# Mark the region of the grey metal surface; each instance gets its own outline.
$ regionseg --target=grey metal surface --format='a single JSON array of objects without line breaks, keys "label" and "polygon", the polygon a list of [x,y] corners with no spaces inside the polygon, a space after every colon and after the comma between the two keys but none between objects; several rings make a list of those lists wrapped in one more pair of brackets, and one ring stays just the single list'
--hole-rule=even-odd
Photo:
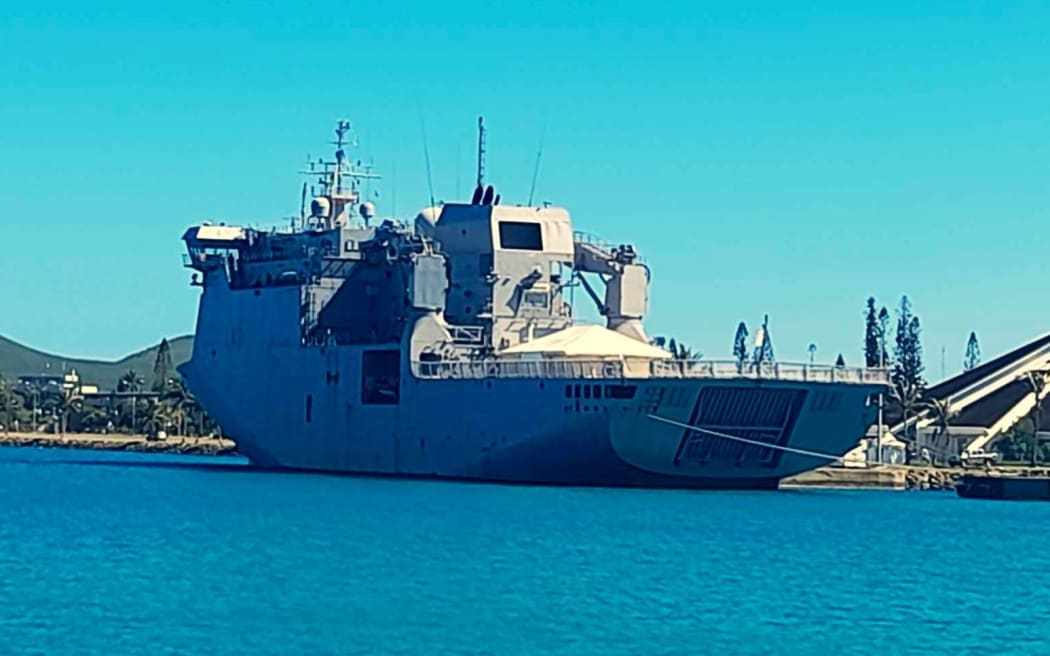
[{"label": "grey metal surface", "polygon": [[[344,154],[314,171],[322,176],[315,216],[303,217],[295,230],[263,232],[247,228],[191,229],[185,234],[189,265],[203,276],[194,354],[182,370],[190,387],[246,455],[261,465],[324,470],[570,484],[712,487],[771,487],[778,479],[821,464],[804,452],[845,453],[875,420],[868,396],[885,388],[885,371],[844,367],[658,359],[598,349],[579,356],[522,353],[514,348],[576,325],[571,288],[591,288],[615,340],[648,342],[644,326],[651,272],[630,244],[613,246],[574,233],[569,213],[564,208],[504,207],[491,189],[474,193],[479,202],[428,208],[415,219],[416,231],[392,219],[368,226],[374,207],[352,219],[362,200]],[[713,438],[650,420],[650,414],[717,429],[741,441]]]}]

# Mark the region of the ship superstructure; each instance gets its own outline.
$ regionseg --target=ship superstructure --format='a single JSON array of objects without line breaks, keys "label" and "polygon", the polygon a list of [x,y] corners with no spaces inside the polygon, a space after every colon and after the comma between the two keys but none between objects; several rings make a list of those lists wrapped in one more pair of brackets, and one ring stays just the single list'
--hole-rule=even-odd
[{"label": "ship superstructure", "polygon": [[[780,478],[824,464],[823,455],[845,453],[875,420],[870,396],[885,389],[884,371],[803,365],[676,360],[650,343],[643,324],[648,305],[649,269],[630,244],[610,245],[575,231],[565,208],[509,206],[481,178],[471,201],[425,208],[410,226],[391,220],[375,222],[375,206],[362,200],[360,185],[376,175],[347,159],[349,123],[339,122],[335,160],[314,165],[316,195],[294,230],[274,232],[206,223],[186,231],[187,261],[202,289],[193,358],[181,369],[197,398],[256,465],[271,467],[537,483],[689,487],[775,487]],[[581,325],[571,298],[574,288],[597,305],[606,325]]]}]

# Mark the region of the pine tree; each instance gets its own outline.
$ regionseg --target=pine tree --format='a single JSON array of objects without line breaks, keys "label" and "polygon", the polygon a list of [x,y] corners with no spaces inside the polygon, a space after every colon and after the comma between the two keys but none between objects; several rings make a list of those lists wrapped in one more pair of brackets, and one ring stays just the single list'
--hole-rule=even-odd
[{"label": "pine tree", "polygon": [[964,371],[968,371],[974,369],[980,364],[981,358],[980,348],[976,334],[972,331],[969,337],[965,352],[964,365]]},{"label": "pine tree", "polygon": [[846,365],[845,360],[843,354],[840,353],[837,358],[835,364],[836,367],[845,367]]},{"label": "pine tree", "polygon": [[925,385],[922,374],[924,370],[920,334],[920,321],[912,312],[910,300],[904,295],[899,306],[895,350],[895,361],[891,375],[894,395],[900,403],[904,412],[903,418],[905,423],[909,420],[912,410],[918,401]]},{"label": "pine tree", "polygon": [[879,367],[882,361],[882,344],[880,336],[880,326],[879,319],[876,308],[876,302],[874,297],[869,297],[866,304],[867,312],[866,311],[865,341],[864,345],[865,363],[865,367]]},{"label": "pine tree", "polygon": [[898,319],[896,332],[895,359],[893,374],[894,384],[907,386],[919,389],[925,384],[922,375],[924,370],[920,337],[920,323],[918,318],[913,314],[910,301],[906,295],[901,300],[898,312]]},{"label": "pine tree", "polygon": [[170,345],[165,337],[159,345],[154,366],[154,373],[153,390],[160,391],[165,389],[172,378],[174,366],[173,366]]},{"label": "pine tree", "polygon": [[883,306],[879,313],[878,318],[879,330],[878,334],[879,342],[879,349],[881,353],[881,362],[880,366],[884,368],[889,366],[890,360],[886,345],[886,341],[888,337],[889,324],[890,320],[890,314],[887,308]]},{"label": "pine tree", "polygon": [[733,353],[734,358],[741,367],[746,362],[748,355],[747,343],[748,331],[745,323],[741,320],[737,328],[734,340]]}]

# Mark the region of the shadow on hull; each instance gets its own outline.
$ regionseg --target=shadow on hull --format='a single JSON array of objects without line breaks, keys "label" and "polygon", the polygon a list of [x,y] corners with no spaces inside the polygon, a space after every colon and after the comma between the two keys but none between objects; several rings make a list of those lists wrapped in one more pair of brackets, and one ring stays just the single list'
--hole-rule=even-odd
[{"label": "shadow on hull", "polygon": [[491,477],[362,472],[255,465],[247,461],[232,462],[204,461],[213,459],[218,460],[226,457],[199,456],[202,462],[172,461],[132,461],[116,459],[101,459],[97,457],[48,459],[14,458],[5,460],[6,463],[29,464],[36,466],[74,466],[107,468],[192,470],[213,473],[259,475],[275,474],[288,475],[314,475],[371,479],[402,479],[439,482],[454,484],[499,485],[533,487],[558,487],[626,489],[705,490],[776,490],[780,479],[773,477],[725,479],[692,479],[646,475],[634,479],[598,483],[579,480],[512,480]]},{"label": "shadow on hull", "polygon": [[530,487],[558,487],[579,488],[693,490],[777,490],[780,479],[775,477],[722,479],[712,478],[702,479],[649,476],[636,479],[602,482],[554,479],[547,480],[531,479],[513,479],[479,476],[368,472],[280,467],[267,467],[248,465],[249,470],[260,472],[307,475],[311,474],[360,478],[423,480],[457,484],[502,485]]}]

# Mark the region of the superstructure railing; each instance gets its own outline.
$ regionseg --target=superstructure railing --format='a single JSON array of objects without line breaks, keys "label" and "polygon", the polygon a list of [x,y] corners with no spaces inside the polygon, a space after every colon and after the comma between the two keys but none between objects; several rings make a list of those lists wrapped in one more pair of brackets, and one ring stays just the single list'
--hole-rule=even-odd
[{"label": "superstructure railing", "polygon": [[474,361],[442,361],[436,362],[416,361],[412,363],[412,373],[419,378],[454,379],[515,378],[544,378],[567,379],[581,378],[592,379],[622,379],[625,371],[623,362],[611,360],[507,360],[490,359]]},{"label": "superstructure railing", "polygon": [[883,369],[788,363],[739,363],[735,361],[705,361],[655,360],[650,362],[647,370],[615,359],[565,359],[519,360],[492,358],[487,360],[439,361],[413,361],[411,370],[416,377],[430,379],[539,378],[565,379],[570,378],[597,379],[647,378],[654,379],[698,378],[717,379],[739,379],[868,384],[888,384],[888,372]]},{"label": "superstructure railing", "polygon": [[679,360],[653,360],[650,367],[651,378],[738,378],[784,380],[807,382],[833,382],[887,384],[889,379],[886,369],[794,363],[769,362],[761,363],[741,363],[737,361]]}]

